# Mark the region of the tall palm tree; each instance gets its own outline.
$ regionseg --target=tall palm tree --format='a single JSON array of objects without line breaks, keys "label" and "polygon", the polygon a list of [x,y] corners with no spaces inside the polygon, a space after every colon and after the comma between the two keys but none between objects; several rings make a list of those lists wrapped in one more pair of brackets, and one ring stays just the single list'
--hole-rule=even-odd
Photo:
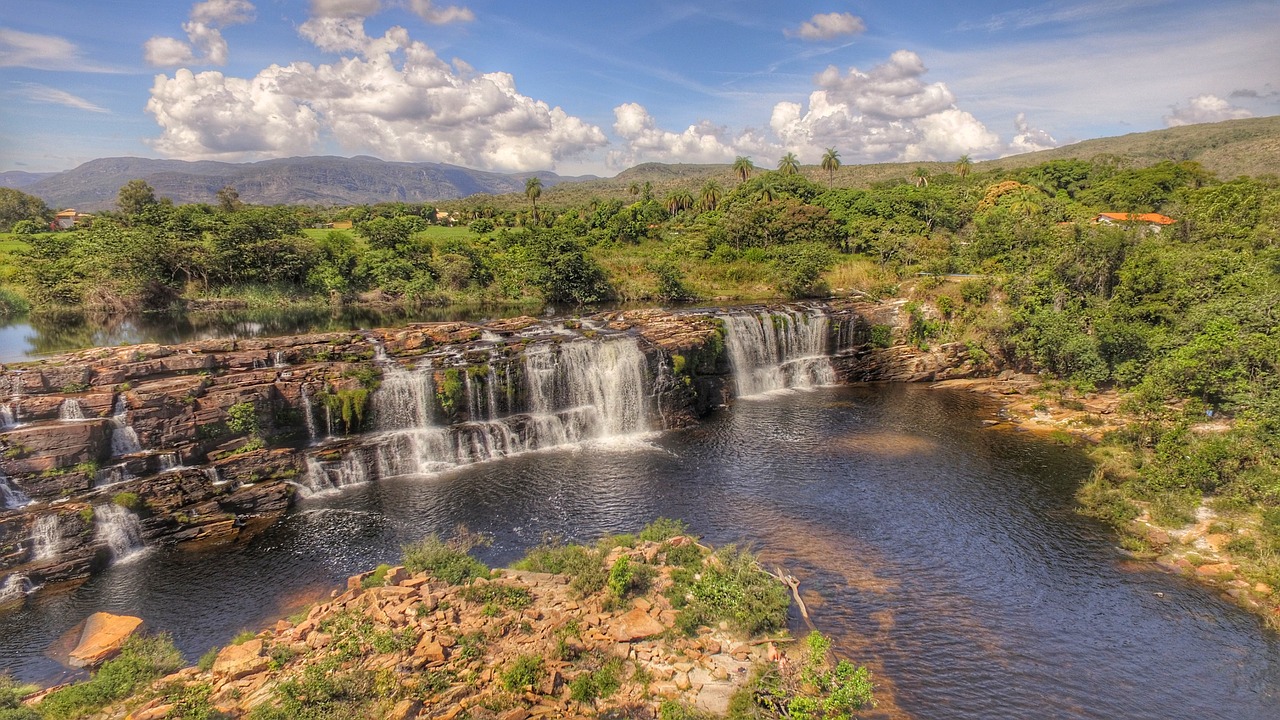
[{"label": "tall palm tree", "polygon": [[681,209],[681,199],[678,192],[674,191],[666,196],[663,203],[664,206],[671,216],[675,216]]},{"label": "tall palm tree", "polygon": [[640,183],[632,181],[628,188],[629,194],[635,196],[640,194],[641,188]]},{"label": "tall palm tree", "polygon": [[929,170],[923,166],[919,166],[914,169],[912,176],[916,187],[927,187],[929,183]]},{"label": "tall palm tree", "polygon": [[749,157],[745,156],[737,156],[732,166],[734,174],[738,177],[740,182],[745,182],[750,176],[754,169],[753,163]]},{"label": "tall palm tree", "polygon": [[829,173],[829,189],[833,186],[834,173],[841,165],[838,152],[833,146],[826,149],[821,162],[821,168]]},{"label": "tall palm tree", "polygon": [[788,152],[779,160],[778,167],[778,171],[785,175],[793,175],[799,172],[799,162],[794,153]]},{"label": "tall palm tree", "polygon": [[778,192],[775,186],[767,178],[761,187],[759,195],[759,199],[765,202],[771,202],[777,199]]},{"label": "tall palm tree", "polygon": [[526,179],[525,188],[525,195],[530,199],[532,206],[532,211],[535,217],[537,213],[536,202],[542,192],[542,180],[535,176]]},{"label": "tall palm tree", "polygon": [[955,167],[956,174],[963,180],[970,173],[972,165],[972,160],[968,154],[963,154],[957,161]]},{"label": "tall palm tree", "polygon": [[1030,218],[1040,213],[1043,209],[1042,205],[1037,201],[1041,196],[1039,192],[1025,185],[1018,190],[1015,198],[1009,205],[1009,213],[1026,218]]},{"label": "tall palm tree", "polygon": [[707,211],[714,211],[722,198],[722,190],[718,182],[713,179],[706,182],[701,189],[700,194],[699,203],[702,210]]}]

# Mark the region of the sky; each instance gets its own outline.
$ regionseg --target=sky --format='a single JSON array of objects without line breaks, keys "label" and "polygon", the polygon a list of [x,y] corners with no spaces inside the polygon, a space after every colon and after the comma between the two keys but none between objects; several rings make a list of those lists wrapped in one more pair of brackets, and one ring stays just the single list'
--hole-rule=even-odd
[{"label": "sky", "polygon": [[814,165],[829,147],[846,163],[981,160],[1101,137],[1201,122],[1280,114],[1280,4],[1274,0],[885,1],[833,2],[750,0],[611,2],[600,0],[206,0],[21,0],[0,11],[0,170],[59,171],[98,157],[129,156],[238,162],[303,155],[371,155],[385,160],[445,162],[485,170],[611,175],[640,162],[729,162],[741,155],[769,168],[787,151]]}]

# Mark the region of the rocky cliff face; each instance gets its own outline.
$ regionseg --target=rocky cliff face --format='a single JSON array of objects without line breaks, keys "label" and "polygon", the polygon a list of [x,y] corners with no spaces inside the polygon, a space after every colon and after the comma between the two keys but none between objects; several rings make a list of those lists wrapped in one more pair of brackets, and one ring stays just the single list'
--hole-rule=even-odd
[{"label": "rocky cliff face", "polygon": [[0,604],[17,600],[33,586],[79,579],[145,545],[234,543],[279,518],[297,497],[396,474],[419,473],[597,437],[686,426],[747,388],[883,380],[920,381],[972,373],[960,346],[944,346],[927,353],[905,345],[897,306],[847,302],[827,305],[674,312],[650,309],[551,321],[522,317],[482,324],[436,323],[358,332],[94,349],[0,369],[0,534]]}]

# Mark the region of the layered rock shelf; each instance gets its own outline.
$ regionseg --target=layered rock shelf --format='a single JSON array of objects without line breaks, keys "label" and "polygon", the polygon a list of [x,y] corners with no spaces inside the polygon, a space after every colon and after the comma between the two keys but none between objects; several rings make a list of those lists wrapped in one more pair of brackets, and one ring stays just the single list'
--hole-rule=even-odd
[{"label": "layered rock shelf", "polygon": [[900,305],[852,302],[689,311],[637,310],[554,320],[520,317],[479,324],[457,322],[274,338],[98,348],[0,368],[0,606],[17,602],[34,588],[81,579],[142,547],[166,544],[200,547],[242,540],[285,514],[297,498],[387,476],[421,473],[599,437],[687,426],[744,391],[841,382],[931,380],[973,373],[962,345],[944,345],[927,352],[908,345]]}]

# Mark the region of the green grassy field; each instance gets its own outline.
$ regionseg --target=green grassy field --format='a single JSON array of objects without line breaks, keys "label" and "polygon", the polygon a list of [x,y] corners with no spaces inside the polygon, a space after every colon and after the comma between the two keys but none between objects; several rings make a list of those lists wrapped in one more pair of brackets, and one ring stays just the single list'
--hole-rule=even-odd
[{"label": "green grassy field", "polygon": [[0,284],[7,285],[12,284],[19,267],[19,260],[16,256],[17,251],[29,248],[29,244],[12,233],[0,233]]}]

